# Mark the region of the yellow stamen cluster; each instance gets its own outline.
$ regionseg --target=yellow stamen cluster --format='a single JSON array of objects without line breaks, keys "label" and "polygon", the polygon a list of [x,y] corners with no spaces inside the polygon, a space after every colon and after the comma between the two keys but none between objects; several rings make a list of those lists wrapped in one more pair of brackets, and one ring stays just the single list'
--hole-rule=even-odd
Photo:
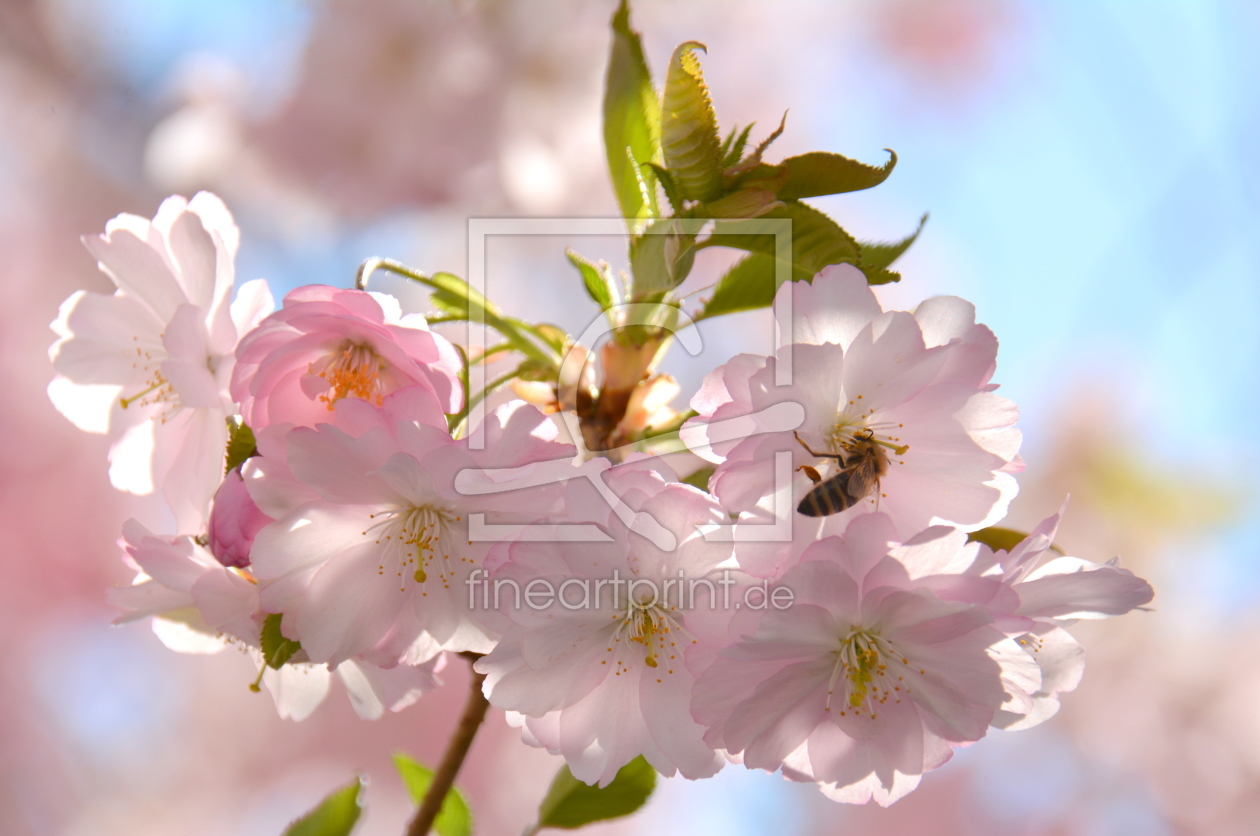
[{"label": "yellow stamen cluster", "polygon": [[366,400],[380,406],[383,401],[383,381],[380,377],[385,365],[378,355],[368,346],[353,343],[347,340],[328,361],[324,369],[317,372],[313,363],[310,369],[311,373],[316,374],[329,384],[328,392],[318,397],[320,401],[327,404],[329,410],[334,409],[336,402],[347,397],[354,397]]},{"label": "yellow stamen cluster", "polygon": [[[618,623],[612,635],[612,641],[606,649],[609,654],[614,654],[615,648],[622,643],[623,634],[628,641],[642,645],[646,651],[642,660],[647,667],[659,670],[664,662],[665,672],[673,675],[680,651],[674,636],[687,635],[676,617],[670,615],[665,607],[655,602],[642,603],[631,601],[624,612],[611,616]],[[629,672],[630,668],[618,652],[613,659],[616,675]],[[668,610],[676,610],[671,605]]]},{"label": "yellow stamen cluster", "polygon": [[425,584],[429,579],[429,570],[436,568],[436,580],[447,590],[455,573],[450,565],[449,542],[443,542],[444,528],[460,521],[462,517],[452,517],[448,512],[427,507],[411,507],[371,514],[370,519],[383,518],[362,533],[366,535],[373,530],[381,529],[374,543],[394,547],[383,550],[377,574],[384,575],[390,558],[394,558],[392,567],[400,581],[400,591],[406,591],[406,578],[410,577],[417,584]]},{"label": "yellow stamen cluster", "polygon": [[825,434],[824,441],[832,453],[841,454],[849,452],[858,436],[866,437],[889,450],[896,456],[904,455],[908,451],[909,445],[901,444],[902,438],[891,435],[889,431],[904,427],[902,423],[894,425],[890,422],[873,422],[869,420],[876,410],[872,407],[867,407],[862,403],[864,395],[857,395],[840,408],[835,425]]},{"label": "yellow stamen cluster", "polygon": [[[878,719],[877,709],[891,700],[898,705],[903,696],[909,696],[911,691],[903,676],[891,672],[884,658],[895,652],[891,644],[874,633],[855,627],[836,652],[836,661],[828,688],[826,711],[831,711],[832,698],[838,680],[843,677],[847,707],[838,712],[841,717],[851,713],[857,716],[867,715],[873,720]],[[909,660],[901,657],[901,665],[907,665]]]},{"label": "yellow stamen cluster", "polygon": [[[141,407],[145,407],[160,403],[173,406],[176,411],[179,407],[178,395],[163,375],[160,369],[161,358],[155,357],[152,352],[137,345],[135,349],[135,360],[132,364],[132,368],[148,373],[145,383],[145,388],[130,397],[120,397],[119,402],[120,407],[125,410],[137,404]],[[164,423],[173,410],[168,409],[153,417],[160,423]],[[133,341],[139,342],[139,337],[133,337]]]}]

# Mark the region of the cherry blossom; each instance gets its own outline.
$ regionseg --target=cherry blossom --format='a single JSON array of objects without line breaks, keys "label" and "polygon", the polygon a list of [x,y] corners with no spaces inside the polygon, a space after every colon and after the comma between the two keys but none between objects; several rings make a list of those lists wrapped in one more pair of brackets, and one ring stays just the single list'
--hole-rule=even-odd
[{"label": "cherry blossom", "polygon": [[259,509],[250,495],[238,468],[234,468],[225,477],[219,489],[215,494],[209,519],[207,537],[209,550],[223,565],[241,568],[248,567],[253,539],[261,529],[274,520]]},{"label": "cherry blossom", "polygon": [[202,520],[221,477],[227,436],[225,418],[236,410],[227,392],[238,335],[253,326],[274,307],[265,281],[247,282],[231,302],[239,233],[228,210],[216,196],[202,191],[189,201],[177,196],[164,200],[152,221],[126,213],[109,221],[104,235],[82,239],[117,288],[111,296],[80,291],[65,300],[52,327],[59,338],[49,351],[57,374],[48,393],[60,412],[84,430],[112,436],[110,478],[116,488],[142,495],[161,489],[181,531]]},{"label": "cherry blossom", "polygon": [[[1039,681],[1037,666],[1015,641],[993,627],[993,618],[985,606],[960,600],[970,594],[937,577],[934,584],[923,583],[939,561],[938,550],[930,545],[949,530],[941,528],[916,543],[920,548],[900,549],[894,522],[883,513],[854,517],[842,536],[831,536],[813,543],[779,582],[796,593],[792,607],[733,618],[732,628],[743,634],[719,655],[698,679],[692,703],[693,716],[710,728],[704,738],[710,745],[741,754],[745,766],[772,771],[781,767],[789,779],[817,782],[824,793],[838,802],[890,804],[917,786],[922,774],[949,761],[954,747],[981,739],[999,707],[1027,704]],[[971,579],[957,574],[957,584],[964,588]]]},{"label": "cherry blossom", "polygon": [[[258,583],[247,571],[222,565],[190,536],[157,537],[134,519],[125,523],[121,542],[128,562],[138,571],[133,585],[110,589],[110,602],[128,611],[114,620],[117,625],[152,617],[155,634],[172,650],[190,653],[217,653],[233,644],[251,649],[252,658],[263,668],[262,681],[270,691],[282,718],[304,720],[326,698],[332,672],[327,665],[311,664],[302,649],[280,669],[261,665],[260,636],[267,613],[261,611]],[[440,656],[417,666],[399,665],[387,670],[359,659],[343,661],[336,670],[358,715],[366,719],[377,719],[385,710],[399,711],[439,684],[436,676],[445,658]]]},{"label": "cherry blossom", "polygon": [[455,413],[464,399],[459,384],[460,358],[449,341],[430,331],[422,314],[403,315],[396,299],[386,294],[311,285],[289,292],[280,310],[268,317],[239,344],[231,388],[247,424],[257,432],[274,423],[311,427],[329,421],[335,404],[345,398],[359,398],[379,406],[385,395],[414,384],[433,391],[444,413]]},{"label": "cherry blossom", "polygon": [[[585,479],[571,482],[565,520],[596,523],[607,536],[602,542],[518,541],[500,545],[492,557],[493,583],[471,590],[478,603],[494,589],[507,624],[496,648],[475,666],[487,675],[485,690],[491,704],[510,711],[509,720],[522,727],[525,742],[563,755],[575,778],[606,786],[626,763],[641,754],[662,774],[701,778],[715,774],[724,761],[703,739],[703,731],[688,711],[694,676],[684,652],[697,641],[693,616],[717,606],[725,588],[719,583],[718,565],[730,557],[731,543],[707,542],[701,531],[726,519],[723,509],[705,493],[664,476],[652,460],[639,460],[603,470],[600,478],[630,513],[629,526]],[[556,594],[549,602],[527,596],[549,588]],[[509,590],[523,590],[527,597],[520,599]]]},{"label": "cherry blossom", "polygon": [[1014,637],[1041,669],[1041,684],[1026,712],[1000,711],[993,725],[1013,731],[1034,726],[1056,714],[1060,706],[1060,694],[1076,689],[1084,673],[1084,650],[1066,629],[1078,619],[1101,619],[1125,614],[1150,602],[1155,595],[1150,583],[1119,566],[1118,557],[1101,564],[1063,555],[1044,560],[1051,549],[1063,511],[1041,522],[1030,535],[1008,551],[995,551],[983,544],[977,544],[975,560],[965,571],[991,578],[1000,578],[1017,596],[1005,599],[1005,607],[990,606],[997,617],[996,626]]},{"label": "cherry blossom", "polygon": [[357,655],[386,667],[398,662],[419,663],[443,650],[487,652],[493,645],[492,633],[470,612],[463,580],[480,565],[488,544],[472,537],[473,515],[483,515],[487,524],[527,523],[558,508],[562,493],[558,487],[511,490],[492,495],[464,495],[454,484],[460,471],[528,466],[532,463],[558,461],[566,467],[574,448],[554,441],[557,428],[536,408],[514,401],[492,412],[478,434],[486,448],[474,450],[467,439],[457,441],[437,426],[443,407],[430,387],[416,385],[383,397],[380,406],[354,397],[336,402],[328,424],[291,429],[279,445],[263,433],[263,456],[247,461],[242,474],[259,510],[277,521],[259,531],[251,547],[251,572],[263,583],[262,602],[267,612],[284,612],[283,635],[300,642],[313,660],[336,665]]},{"label": "cherry blossom", "polygon": [[[854,516],[879,510],[890,518],[903,539],[940,522],[971,531],[994,523],[1003,516],[1018,487],[1008,471],[1021,469],[1015,405],[991,391],[997,344],[989,329],[975,323],[973,306],[953,296],[927,300],[913,312],[883,311],[859,270],[840,264],[820,272],[811,283],[784,283],[776,298],[776,315],[792,320],[781,325],[791,342],[774,357],[739,355],[709,375],[691,405],[700,415],[685,426],[682,439],[697,453],[718,464],[709,485],[717,497],[748,524],[760,525],[790,516],[796,535],[791,548],[775,543],[741,553],[741,565],[760,577],[783,571],[812,540],[842,532]],[[828,516],[808,516],[793,510],[814,487],[806,468],[814,468],[824,481],[838,472],[838,461],[862,442],[887,464],[881,479],[863,496],[853,497],[851,507]],[[790,451],[794,472],[790,504],[775,500],[774,455]],[[805,420],[795,431],[763,420],[758,414],[781,402],[803,406]],[[743,428],[736,438],[710,429],[722,422]],[[790,372],[791,383],[777,386],[779,372]]]}]

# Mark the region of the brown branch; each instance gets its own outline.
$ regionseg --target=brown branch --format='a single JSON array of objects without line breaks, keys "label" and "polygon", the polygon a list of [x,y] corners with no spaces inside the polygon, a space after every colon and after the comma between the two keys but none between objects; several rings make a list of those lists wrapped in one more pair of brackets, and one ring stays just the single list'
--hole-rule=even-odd
[{"label": "brown branch", "polygon": [[[434,774],[433,780],[406,832],[406,836],[427,836],[466,757],[476,734],[483,722],[489,705],[482,692],[485,675],[471,670],[470,692],[463,713],[441,761]],[[458,655],[469,660],[470,664],[481,658],[481,654],[465,652]]]}]

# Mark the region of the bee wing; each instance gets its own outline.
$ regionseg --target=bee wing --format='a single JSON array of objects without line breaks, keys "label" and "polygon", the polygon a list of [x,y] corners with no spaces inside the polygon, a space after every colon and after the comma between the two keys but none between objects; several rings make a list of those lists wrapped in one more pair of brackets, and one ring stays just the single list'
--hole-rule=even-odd
[{"label": "bee wing", "polygon": [[849,470],[846,491],[851,500],[851,504],[863,499],[877,487],[881,476],[878,460],[873,457],[864,457]]}]

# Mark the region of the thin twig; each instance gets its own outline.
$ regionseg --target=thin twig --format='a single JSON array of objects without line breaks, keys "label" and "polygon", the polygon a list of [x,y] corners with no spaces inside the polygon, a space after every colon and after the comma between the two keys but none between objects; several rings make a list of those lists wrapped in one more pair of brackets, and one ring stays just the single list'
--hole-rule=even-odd
[{"label": "thin twig", "polygon": [[[409,826],[405,836],[427,836],[466,757],[476,734],[483,722],[489,706],[481,689],[486,675],[470,670],[472,676],[469,695],[463,713],[416,815]],[[458,654],[474,664],[481,654],[465,652]]]}]

